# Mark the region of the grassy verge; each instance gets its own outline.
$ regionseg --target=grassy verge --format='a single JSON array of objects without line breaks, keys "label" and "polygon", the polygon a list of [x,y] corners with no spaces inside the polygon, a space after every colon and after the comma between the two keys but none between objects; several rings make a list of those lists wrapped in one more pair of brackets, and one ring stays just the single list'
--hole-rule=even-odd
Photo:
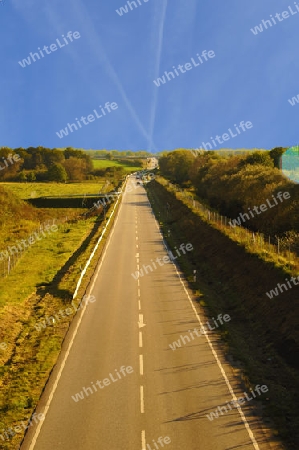
[{"label": "grassy verge", "polygon": [[253,233],[249,230],[241,226],[237,226],[233,227],[228,224],[228,219],[215,211],[213,211],[198,202],[196,197],[192,190],[184,189],[177,190],[175,186],[162,177],[156,178],[160,184],[164,186],[186,205],[196,214],[200,216],[202,220],[206,222],[211,226],[219,230],[233,241],[243,246],[246,251],[255,255],[266,262],[273,263],[275,267],[283,269],[287,274],[296,275],[299,270],[299,260],[298,255],[288,250],[282,249],[278,252],[278,246],[265,241],[264,235],[257,233]]},{"label": "grassy verge", "polygon": [[[35,326],[43,317],[57,314],[60,309],[65,310],[71,303],[73,293],[80,274],[90,254],[101,234],[104,225],[98,216],[88,219],[62,225],[57,232],[33,246],[20,260],[13,274],[5,280],[5,284],[1,285],[1,293],[4,301],[0,310],[1,323],[0,328],[0,342],[5,342],[7,346],[5,350],[0,350],[0,357],[2,364],[0,371],[0,434],[8,427],[12,428],[28,421],[37,404],[45,384],[57,360],[64,339],[73,315],[66,316],[54,325],[48,326],[40,332]],[[102,252],[113,223],[112,219],[109,227],[85,276],[78,294],[78,299],[82,298],[98,260]],[[21,431],[10,439],[0,443],[2,449],[9,450],[18,449],[23,435]],[[111,215],[112,205],[107,213],[107,218]]]},{"label": "grassy verge", "polygon": [[[198,301],[206,310],[208,315],[214,316],[220,313],[230,315],[232,319],[221,332],[227,347],[227,357],[234,368],[241,369],[240,376],[243,384],[248,389],[257,384],[265,384],[270,388],[266,399],[260,399],[261,410],[265,426],[285,442],[288,449],[297,450],[299,443],[299,376],[298,371],[299,341],[298,324],[299,306],[298,295],[295,289],[286,292],[276,299],[271,300],[264,294],[279,282],[283,282],[287,274],[281,267],[277,267],[274,262],[265,261],[256,254],[251,253],[220,230],[209,224],[200,217],[197,211],[193,211],[164,186],[155,181],[147,186],[150,200],[166,239],[171,246],[183,243],[191,242],[195,250],[181,260],[180,265],[186,275],[191,287],[198,293]],[[197,270],[197,281],[193,283],[193,270]],[[167,202],[172,208],[166,209]]]},{"label": "grassy verge", "polygon": [[43,238],[28,248],[19,259],[16,266],[8,277],[0,279],[0,308],[9,304],[17,304],[34,291],[37,285],[46,285],[52,282],[55,275],[66,263],[77,248],[90,233],[95,223],[95,218],[91,218],[87,220],[79,220],[74,223],[66,223],[58,227],[58,231],[48,234]]}]

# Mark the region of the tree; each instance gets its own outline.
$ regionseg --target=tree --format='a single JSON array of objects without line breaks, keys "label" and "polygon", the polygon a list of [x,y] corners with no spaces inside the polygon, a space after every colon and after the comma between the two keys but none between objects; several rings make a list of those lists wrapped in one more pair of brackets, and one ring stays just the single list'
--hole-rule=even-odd
[{"label": "tree", "polygon": [[25,182],[27,181],[27,177],[25,173],[23,172],[21,172],[18,177],[18,180],[21,182]]},{"label": "tree", "polygon": [[52,149],[45,148],[43,152],[43,155],[44,163],[46,167],[50,167],[53,163],[62,163],[65,159],[65,157],[64,152],[56,149]]},{"label": "tree", "polygon": [[268,151],[256,151],[251,153],[247,156],[241,161],[240,166],[241,167],[248,164],[251,165],[256,165],[254,164],[262,165],[268,167],[274,167],[273,158],[272,160],[271,156]]},{"label": "tree", "polygon": [[280,147],[276,147],[269,152],[271,158],[273,159],[275,167],[281,169],[281,162],[283,153],[285,153],[286,149],[287,148]]},{"label": "tree", "polygon": [[67,181],[68,177],[67,173],[64,167],[59,163],[55,163],[53,164],[52,164],[48,171],[47,177],[49,181],[63,182]]},{"label": "tree", "polygon": [[27,181],[32,182],[36,181],[36,175],[34,171],[30,172],[27,175]]},{"label": "tree", "polygon": [[179,184],[187,183],[190,179],[190,172],[195,159],[194,155],[188,150],[176,150],[162,156],[159,160],[159,165],[161,174],[168,177],[173,181]]},{"label": "tree", "polygon": [[13,157],[17,154],[16,152],[8,147],[1,147],[0,150],[0,163],[1,167],[0,176],[0,180],[11,180],[16,179],[20,168],[22,166],[23,160],[19,157],[16,162]]},{"label": "tree", "polygon": [[[80,165],[84,168],[83,172],[84,174],[83,178],[86,178],[87,173],[88,173],[92,172],[93,168],[93,163],[91,158],[89,154],[85,151],[72,149],[71,147],[67,147],[64,152],[64,156],[66,161],[71,159],[72,158],[79,160],[83,160],[85,163]],[[66,167],[68,166],[67,162],[66,164],[62,164]],[[80,179],[82,179],[81,176]]]},{"label": "tree", "polygon": [[86,160],[84,159],[74,157],[70,157],[70,158],[65,160],[63,164],[69,179],[73,181],[81,181],[85,179],[88,171],[87,168]]}]

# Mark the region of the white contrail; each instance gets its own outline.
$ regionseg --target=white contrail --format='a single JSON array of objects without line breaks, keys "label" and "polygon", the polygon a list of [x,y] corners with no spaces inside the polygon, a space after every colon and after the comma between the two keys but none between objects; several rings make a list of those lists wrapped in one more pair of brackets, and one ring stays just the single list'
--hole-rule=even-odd
[{"label": "white contrail", "polygon": [[[159,27],[158,32],[158,43],[157,56],[155,68],[155,74],[154,79],[159,77],[161,57],[163,44],[163,40],[164,26],[168,1],[169,0],[165,0],[162,5],[162,9]],[[158,97],[158,89],[154,88],[153,100],[151,109],[150,122],[150,130],[149,132],[150,136],[148,144],[149,148],[148,149],[151,153],[153,144],[153,137],[155,122],[156,113]],[[154,37],[156,35],[156,27],[152,27],[155,31]]]},{"label": "white contrail", "polygon": [[[168,31],[173,29],[172,33],[167,33],[167,37],[171,34],[171,44],[167,49],[168,58],[173,63],[168,66],[184,61],[181,55],[186,55],[186,61],[191,54],[188,48],[192,48],[193,37],[197,32],[197,21],[196,21],[198,5],[198,0],[188,0],[188,3],[178,2],[175,7],[172,3],[167,15],[167,25]],[[173,131],[179,129],[182,119],[186,97],[189,93],[188,87],[181,85],[180,89],[176,89],[175,95],[169,90],[163,91],[164,98],[167,103],[167,109],[169,113],[167,116],[167,121],[164,125],[162,134],[160,135],[160,139],[169,143],[171,148],[173,147],[169,141],[169,136],[172,136],[174,145],[178,143],[176,138],[182,134],[180,133],[178,135]],[[198,109],[198,102],[197,95],[192,98],[188,97],[188,110],[195,116],[199,114]],[[177,57],[182,58],[182,61],[178,60]],[[189,46],[186,44],[189,41]]]},{"label": "white contrail", "polygon": [[94,27],[93,23],[90,19],[89,13],[81,0],[76,0],[75,7],[78,11],[78,15],[84,19],[84,23],[87,24],[85,30],[86,34],[90,39],[90,46],[92,46],[93,50],[103,64],[109,75],[112,79],[116,85],[123,99],[125,104],[138,127],[140,131],[146,139],[150,138],[147,132],[139,118],[126,93],[122,85],[120,80],[115,71],[104,49],[101,41]]},{"label": "white contrail", "polygon": [[109,76],[115,83],[123,99],[125,104],[129,111],[132,117],[140,131],[147,140],[149,137],[147,132],[139,118],[126,93],[105,51],[100,38],[96,30],[88,12],[85,6],[81,0],[77,0],[73,5],[75,10],[77,10],[77,16],[82,18],[82,22],[84,23],[85,27],[84,32],[85,36],[89,38],[89,44],[93,51],[95,53],[107,72]]},{"label": "white contrail", "polygon": [[[110,61],[105,51],[97,31],[94,26],[87,9],[81,0],[72,1],[72,8],[69,13],[74,13],[76,19],[81,18],[80,27],[80,32],[84,39],[88,40],[88,45],[110,77],[115,84],[125,104],[142,135],[146,138],[147,141],[151,140],[151,137],[146,130],[138,116],[123,87],[121,82]],[[55,29],[59,35],[61,30],[62,20],[54,11],[52,7],[49,4],[43,8],[51,25],[51,30]],[[77,55],[75,49],[68,49],[77,66],[90,85],[90,80],[82,65],[82,61]],[[31,19],[27,16],[27,11],[23,2],[22,8],[16,0],[12,0],[16,9],[20,11],[25,15],[27,20]],[[98,88],[98,86],[94,85],[95,92]],[[156,151],[156,147],[153,144],[153,146]],[[65,27],[69,26],[67,23]],[[32,0],[30,4],[32,5]]]}]

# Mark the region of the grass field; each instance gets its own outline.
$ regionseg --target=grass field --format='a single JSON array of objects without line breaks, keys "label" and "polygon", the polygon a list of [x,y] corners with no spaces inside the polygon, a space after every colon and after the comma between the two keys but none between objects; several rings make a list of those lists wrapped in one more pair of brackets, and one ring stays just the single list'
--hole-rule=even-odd
[{"label": "grass field", "polygon": [[[9,190],[18,197],[24,200],[32,198],[36,198],[46,196],[59,196],[78,195],[104,193],[114,189],[113,184],[107,179],[102,179],[98,181],[87,181],[75,183],[44,183],[30,182],[32,183],[4,182],[0,183],[0,185]],[[128,173],[140,170],[140,167],[124,165],[116,161],[104,160],[93,160],[94,169],[104,169],[108,167],[121,167]]]},{"label": "grass field", "polygon": [[12,271],[9,277],[5,278],[0,278],[0,309],[7,304],[22,302],[29,294],[33,292],[37,285],[49,283],[57,272],[66,262],[74,252],[85,236],[89,234],[95,221],[95,217],[87,220],[81,220],[73,224],[60,225],[58,231],[50,234],[45,234],[47,236],[28,248]]},{"label": "grass field", "polygon": [[8,183],[0,183],[0,185],[7,189],[11,191],[20,198],[25,200],[31,198],[35,198],[45,196],[63,196],[81,194],[96,194],[100,192],[105,192],[111,190],[112,185],[107,183],[103,180],[96,182],[70,183],[71,184],[57,183],[20,183],[16,182]]},{"label": "grass field", "polygon": [[93,164],[95,169],[104,169],[108,167],[121,167],[127,172],[132,172],[137,171],[141,169],[141,167],[133,166],[135,165],[130,166],[124,165],[118,162],[119,161],[107,160],[101,160],[93,159]]}]

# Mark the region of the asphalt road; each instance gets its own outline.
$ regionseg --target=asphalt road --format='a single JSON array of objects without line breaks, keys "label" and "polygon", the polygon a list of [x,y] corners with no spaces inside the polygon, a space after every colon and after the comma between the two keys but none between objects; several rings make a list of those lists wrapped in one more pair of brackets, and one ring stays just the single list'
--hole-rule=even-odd
[{"label": "asphalt road", "polygon": [[[174,351],[169,346],[182,335],[190,335],[189,331],[199,326],[199,320],[206,321],[203,313],[192,301],[192,292],[185,286],[174,263],[159,263],[155,260],[168,255],[143,187],[136,187],[135,183],[131,192],[125,192],[115,225],[89,290],[97,300],[74,319],[57,365],[38,406],[38,413],[45,412],[45,420],[29,430],[21,450],[90,450],[101,449],[156,450],[160,449],[187,450],[267,450],[281,447],[271,445],[255,416],[250,401],[246,401],[241,409],[233,408],[210,422],[206,415],[243,394],[233,374],[233,369],[224,359],[219,339],[213,330],[207,332],[207,336],[193,334],[194,339]],[[136,279],[131,275],[144,265],[151,266],[147,268],[148,273]],[[81,392],[81,399],[75,395]]]}]

